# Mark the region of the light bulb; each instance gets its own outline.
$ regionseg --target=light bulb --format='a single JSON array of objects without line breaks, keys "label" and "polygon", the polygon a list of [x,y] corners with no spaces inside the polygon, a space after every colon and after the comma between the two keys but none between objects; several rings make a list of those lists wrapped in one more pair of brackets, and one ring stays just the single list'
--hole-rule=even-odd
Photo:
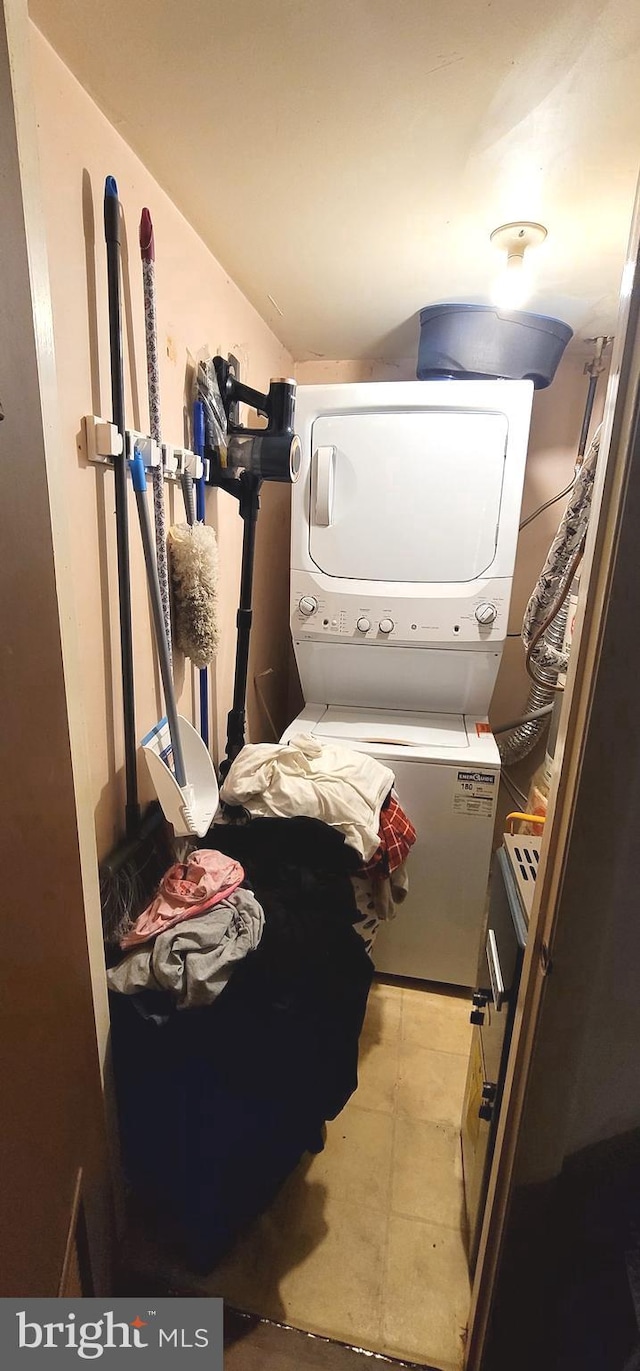
[{"label": "light bulb", "polygon": [[491,301],[501,310],[515,310],[521,308],[532,292],[533,285],[528,258],[526,269],[524,264],[525,252],[543,243],[548,233],[545,226],[528,221],[520,221],[503,225],[493,231],[490,237],[493,245],[506,254],[506,263],[494,282],[491,292]]},{"label": "light bulb", "polygon": [[504,267],[494,282],[491,293],[492,302],[500,309],[509,310],[517,310],[524,304],[531,292],[531,279],[529,271],[525,269],[523,254],[510,254]]}]

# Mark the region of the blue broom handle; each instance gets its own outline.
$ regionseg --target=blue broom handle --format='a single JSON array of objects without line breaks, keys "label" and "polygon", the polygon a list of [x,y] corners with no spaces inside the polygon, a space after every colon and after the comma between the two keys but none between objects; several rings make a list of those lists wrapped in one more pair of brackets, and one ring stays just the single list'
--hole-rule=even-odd
[{"label": "blue broom handle", "polygon": [[[199,688],[200,704],[200,732],[205,745],[209,747],[209,714],[208,691],[208,671],[206,667],[200,670]],[[193,417],[194,441],[194,448],[196,455],[203,459],[205,448],[205,424],[204,407],[201,401],[196,400],[194,404]],[[195,482],[196,488],[196,516],[198,521],[204,523],[206,511],[205,500],[205,482],[204,475]]]},{"label": "blue broom handle", "polygon": [[147,487],[144,463],[141,453],[136,448],[130,467],[138,511],[157,646],[173,755],[176,781],[181,788],[186,787],[186,775],[171,668],[171,663],[165,630],[162,601],[156,560],[154,540],[147,500]]}]

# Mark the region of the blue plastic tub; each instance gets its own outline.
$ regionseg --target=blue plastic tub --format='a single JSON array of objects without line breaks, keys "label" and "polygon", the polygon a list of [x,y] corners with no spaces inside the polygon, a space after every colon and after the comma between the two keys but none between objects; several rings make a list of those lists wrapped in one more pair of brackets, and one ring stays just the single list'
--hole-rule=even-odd
[{"label": "blue plastic tub", "polygon": [[551,384],[566,346],[574,331],[561,320],[524,311],[501,312],[491,305],[444,304],[426,307],[420,311],[420,336],[417,375],[419,379],[455,378],[462,379],[531,379],[537,389]]}]

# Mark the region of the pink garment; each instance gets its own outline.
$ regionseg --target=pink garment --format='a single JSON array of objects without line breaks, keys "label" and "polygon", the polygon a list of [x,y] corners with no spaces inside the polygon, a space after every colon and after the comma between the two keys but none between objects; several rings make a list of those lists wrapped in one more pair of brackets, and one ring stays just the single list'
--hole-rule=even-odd
[{"label": "pink garment", "polygon": [[133,927],[120,941],[120,946],[124,949],[146,942],[179,922],[204,914],[218,903],[226,899],[244,880],[244,870],[238,862],[214,849],[195,850],[186,862],[173,865],[164,875],[155,898],[139,917]]}]

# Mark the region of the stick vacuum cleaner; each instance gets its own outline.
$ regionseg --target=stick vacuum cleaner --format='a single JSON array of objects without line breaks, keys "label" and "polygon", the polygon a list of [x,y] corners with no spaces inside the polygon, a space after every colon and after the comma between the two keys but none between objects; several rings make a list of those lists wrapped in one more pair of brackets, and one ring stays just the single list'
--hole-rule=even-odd
[{"label": "stick vacuum cleaner", "polygon": [[[260,503],[260,490],[264,480],[293,483],[299,475],[302,444],[293,430],[296,382],[288,379],[272,379],[266,395],[238,381],[228,361],[219,356],[213,359],[217,381],[227,419],[227,437],[224,451],[207,443],[204,453],[209,460],[209,484],[225,490],[238,500],[243,529],[240,599],[237,617],[237,639],[233,703],[227,719],[226,755],[219,768],[222,780],[245,743],[247,678],[252,616],[252,596],[256,527]],[[267,419],[266,427],[252,430],[233,421],[239,403],[248,404]]]}]

